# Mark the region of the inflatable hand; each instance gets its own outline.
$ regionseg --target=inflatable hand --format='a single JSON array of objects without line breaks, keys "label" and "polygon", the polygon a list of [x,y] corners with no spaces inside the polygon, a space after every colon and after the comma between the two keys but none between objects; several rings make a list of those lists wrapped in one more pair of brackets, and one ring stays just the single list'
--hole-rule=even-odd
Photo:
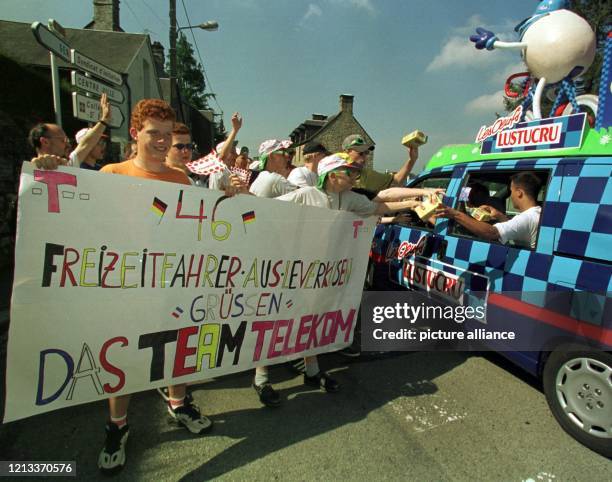
[{"label": "inflatable hand", "polygon": [[477,35],[471,35],[469,40],[475,43],[475,47],[480,50],[485,48],[488,50],[493,50],[493,45],[497,38],[494,33],[483,28],[479,27],[476,29]]}]

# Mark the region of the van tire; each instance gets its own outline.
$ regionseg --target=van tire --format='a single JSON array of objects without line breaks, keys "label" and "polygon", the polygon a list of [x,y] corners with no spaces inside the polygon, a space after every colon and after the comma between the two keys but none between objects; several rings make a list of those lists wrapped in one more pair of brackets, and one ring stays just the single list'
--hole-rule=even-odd
[{"label": "van tire", "polygon": [[551,353],[546,362],[543,372],[543,387],[548,404],[553,414],[563,429],[574,438],[592,450],[608,458],[612,458],[612,354],[593,350],[581,345],[564,345]]}]

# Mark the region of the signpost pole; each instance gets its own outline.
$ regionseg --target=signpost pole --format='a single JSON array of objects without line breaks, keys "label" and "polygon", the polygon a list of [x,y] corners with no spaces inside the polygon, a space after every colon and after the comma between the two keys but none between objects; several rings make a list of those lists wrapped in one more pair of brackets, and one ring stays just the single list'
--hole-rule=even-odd
[{"label": "signpost pole", "polygon": [[[58,125],[62,128],[61,109],[60,86],[59,72],[54,52],[50,50],[50,63],[52,82],[53,101],[56,123]],[[53,19],[48,19],[48,26],[49,30],[60,36],[63,40],[65,37],[65,29],[57,22]]]},{"label": "signpost pole", "polygon": [[59,73],[56,61],[55,54],[51,51],[49,52],[50,58],[50,62],[52,82],[53,99],[53,103],[55,115],[56,124],[62,127],[61,109],[60,90],[59,77]]}]

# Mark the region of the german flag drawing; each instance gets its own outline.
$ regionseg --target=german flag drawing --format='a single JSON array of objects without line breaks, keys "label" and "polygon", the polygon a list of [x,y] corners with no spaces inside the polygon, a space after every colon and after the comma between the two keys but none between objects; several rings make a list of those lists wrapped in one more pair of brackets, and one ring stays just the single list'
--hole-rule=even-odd
[{"label": "german flag drawing", "polygon": [[166,204],[158,198],[154,196],[153,204],[152,202],[151,210],[159,219],[158,225],[160,223],[162,219],[167,208],[167,204]]},{"label": "german flag drawing", "polygon": [[242,214],[243,226],[246,234],[246,223],[250,223],[255,221],[255,213],[254,211],[250,211]]},{"label": "german flag drawing", "polygon": [[242,215],[243,223],[247,223],[254,222],[255,220],[255,213],[254,211],[250,211],[243,214]]}]

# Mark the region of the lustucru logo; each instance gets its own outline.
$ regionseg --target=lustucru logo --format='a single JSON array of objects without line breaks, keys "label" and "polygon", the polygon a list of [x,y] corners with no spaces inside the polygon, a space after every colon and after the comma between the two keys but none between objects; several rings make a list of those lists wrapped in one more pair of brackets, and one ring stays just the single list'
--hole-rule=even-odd
[{"label": "lustucru logo", "polygon": [[476,142],[480,143],[486,139],[495,135],[502,130],[511,128],[521,120],[523,108],[520,104],[513,112],[512,114],[506,117],[501,117],[495,121],[491,126],[482,126],[479,131],[476,138]]}]

